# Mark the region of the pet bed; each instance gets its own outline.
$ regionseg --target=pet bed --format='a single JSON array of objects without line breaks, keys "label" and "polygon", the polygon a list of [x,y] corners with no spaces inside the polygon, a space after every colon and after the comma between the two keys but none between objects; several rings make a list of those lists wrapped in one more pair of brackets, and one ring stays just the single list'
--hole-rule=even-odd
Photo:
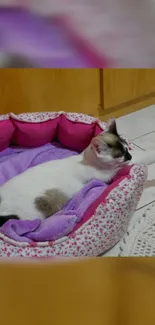
[{"label": "pet bed", "polygon": [[[107,185],[97,180],[94,180],[88,184],[71,200],[67,203],[62,211],[44,221],[36,220],[28,221],[10,220],[3,225],[0,229],[0,257],[36,257],[65,256],[97,256],[103,253],[115,245],[124,235],[127,229],[128,223],[136,208],[138,202],[140,198],[147,175],[147,167],[144,165],[134,165],[126,167],[120,171],[111,184]],[[31,167],[48,160],[66,157],[83,151],[88,145],[93,137],[104,131],[106,124],[95,118],[82,114],[58,112],[47,112],[43,113],[29,113],[16,115],[12,113],[0,116],[0,185],[16,175]],[[133,144],[128,143],[131,150]]]}]

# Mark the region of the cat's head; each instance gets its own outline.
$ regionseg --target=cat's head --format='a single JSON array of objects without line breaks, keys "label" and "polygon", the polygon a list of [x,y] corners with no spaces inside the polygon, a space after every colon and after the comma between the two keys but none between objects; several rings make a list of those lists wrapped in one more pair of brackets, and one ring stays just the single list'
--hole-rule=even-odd
[{"label": "cat's head", "polygon": [[120,165],[126,163],[132,159],[132,157],[128,150],[128,146],[125,140],[118,134],[115,119],[112,118],[107,122],[105,131],[101,133],[101,134],[94,138],[92,140],[90,144],[90,150],[94,156],[96,160],[100,165],[101,166],[106,164],[107,165],[115,167],[115,166]]}]

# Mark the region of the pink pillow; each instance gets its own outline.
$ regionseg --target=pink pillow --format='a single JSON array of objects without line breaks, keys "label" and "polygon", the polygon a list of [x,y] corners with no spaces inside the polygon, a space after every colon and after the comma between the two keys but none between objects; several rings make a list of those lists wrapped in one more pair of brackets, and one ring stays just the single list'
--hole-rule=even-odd
[{"label": "pink pillow", "polygon": [[63,115],[62,115],[59,123],[58,132],[58,141],[62,144],[70,149],[76,150],[76,151],[80,152],[84,150],[89,144],[92,138],[93,137],[95,124],[89,124],[79,123],[73,122],[69,120]]},{"label": "pink pillow", "polygon": [[11,120],[7,119],[9,120],[0,120],[0,151],[4,150],[5,149],[9,146],[12,139],[12,138],[15,128]]},{"label": "pink pillow", "polygon": [[15,126],[15,130],[13,138],[13,144],[14,144],[25,147],[35,147],[43,145],[52,141],[56,134],[57,127],[58,123],[58,118],[55,118],[55,119],[44,122],[36,123],[23,122],[12,119]]}]

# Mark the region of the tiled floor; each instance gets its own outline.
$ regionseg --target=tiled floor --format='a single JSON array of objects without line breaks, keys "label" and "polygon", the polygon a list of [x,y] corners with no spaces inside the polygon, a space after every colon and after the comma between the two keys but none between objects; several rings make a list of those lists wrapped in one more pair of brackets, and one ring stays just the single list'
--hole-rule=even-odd
[{"label": "tiled floor", "polygon": [[[131,114],[121,117],[117,119],[117,126],[119,133],[125,134],[140,150],[144,150],[155,149],[155,105],[151,106]],[[137,220],[141,217],[143,213],[152,202],[155,201],[155,187],[145,188],[136,211],[131,221],[130,226],[131,228]],[[148,167],[148,179],[155,179],[155,163]],[[118,256],[118,251],[119,243],[111,250],[105,255],[110,256]]]}]

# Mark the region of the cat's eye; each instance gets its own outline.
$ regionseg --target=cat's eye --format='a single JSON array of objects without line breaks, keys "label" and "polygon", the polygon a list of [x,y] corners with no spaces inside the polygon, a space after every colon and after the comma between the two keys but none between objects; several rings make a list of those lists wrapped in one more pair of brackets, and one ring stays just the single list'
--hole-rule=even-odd
[{"label": "cat's eye", "polygon": [[110,147],[112,150],[113,146],[111,144],[107,144],[109,149]]}]

